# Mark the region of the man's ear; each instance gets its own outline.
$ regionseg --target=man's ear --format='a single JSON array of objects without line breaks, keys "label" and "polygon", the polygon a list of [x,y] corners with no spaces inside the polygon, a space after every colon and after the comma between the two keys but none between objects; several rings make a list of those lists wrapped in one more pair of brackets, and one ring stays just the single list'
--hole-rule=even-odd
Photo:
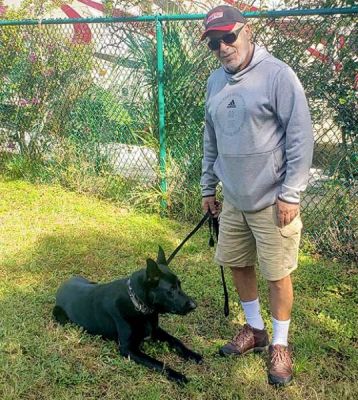
[{"label": "man's ear", "polygon": [[154,260],[149,258],[149,259],[146,260],[147,264],[146,272],[147,280],[151,282],[151,283],[155,283],[159,281],[161,273],[160,269],[159,269],[158,265]]},{"label": "man's ear", "polygon": [[246,35],[248,39],[248,40],[252,42],[253,40],[253,32],[250,24],[248,23],[246,23],[246,24],[243,29],[244,29]]},{"label": "man's ear", "polygon": [[157,262],[158,264],[167,265],[167,262],[164,251],[160,245],[159,247],[157,259]]}]

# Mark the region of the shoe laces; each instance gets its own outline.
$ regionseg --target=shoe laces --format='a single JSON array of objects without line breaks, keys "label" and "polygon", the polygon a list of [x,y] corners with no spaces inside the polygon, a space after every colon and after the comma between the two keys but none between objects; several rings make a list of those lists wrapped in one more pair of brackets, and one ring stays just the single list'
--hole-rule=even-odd
[{"label": "shoe laces", "polygon": [[273,346],[273,351],[271,354],[271,360],[272,364],[280,364],[287,368],[290,368],[291,362],[291,360],[289,352],[287,348],[280,346]]},{"label": "shoe laces", "polygon": [[236,334],[232,340],[232,344],[239,346],[240,346],[244,345],[247,341],[247,340],[251,339],[252,335],[252,331],[249,325],[247,324],[245,324],[241,330]]}]

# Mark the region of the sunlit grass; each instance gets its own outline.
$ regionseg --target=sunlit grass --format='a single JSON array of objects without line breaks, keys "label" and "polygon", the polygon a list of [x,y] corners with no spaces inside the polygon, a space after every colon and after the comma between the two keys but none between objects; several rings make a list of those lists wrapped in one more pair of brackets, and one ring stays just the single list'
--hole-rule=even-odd
[{"label": "sunlit grass", "polygon": [[[347,265],[335,263],[305,254],[300,255],[300,266],[294,276],[296,290],[291,337],[295,352],[295,382],[288,388],[278,391],[267,385],[265,355],[251,355],[241,359],[218,357],[217,350],[243,322],[243,315],[237,304],[237,297],[228,274],[231,314],[227,320],[223,315],[223,300],[219,269],[212,261],[213,250],[208,247],[208,232],[204,228],[184,247],[172,263],[172,267],[182,280],[183,288],[198,301],[198,309],[188,316],[162,316],[162,326],[204,355],[205,363],[199,366],[182,360],[164,345],[144,344],[145,351],[187,375],[191,380],[187,386],[179,387],[162,376],[119,356],[115,343],[91,336],[74,326],[60,327],[52,321],[51,314],[56,290],[60,283],[71,275],[80,274],[94,280],[102,282],[125,276],[144,266],[146,257],[155,257],[158,244],[162,245],[168,256],[194,226],[134,212],[128,207],[119,207],[94,198],[72,193],[55,186],[34,185],[20,181],[0,181],[0,398],[5,400],[36,399],[251,399],[358,399],[358,359],[356,326],[357,318],[357,271]],[[267,284],[261,280],[260,289],[264,318],[270,330],[270,315],[267,308]]]}]

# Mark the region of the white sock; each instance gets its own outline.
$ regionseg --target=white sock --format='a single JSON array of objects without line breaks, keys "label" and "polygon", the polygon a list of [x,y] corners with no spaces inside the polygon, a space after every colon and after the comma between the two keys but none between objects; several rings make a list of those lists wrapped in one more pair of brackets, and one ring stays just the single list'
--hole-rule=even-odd
[{"label": "white sock", "polygon": [[260,306],[258,298],[257,299],[252,301],[246,302],[240,301],[244,311],[247,323],[252,327],[260,330],[264,329],[264,322],[261,315],[260,310]]},{"label": "white sock", "polygon": [[285,321],[277,320],[273,317],[272,316],[273,328],[273,332],[272,345],[278,344],[286,346],[288,345],[288,334],[290,322],[290,319]]}]

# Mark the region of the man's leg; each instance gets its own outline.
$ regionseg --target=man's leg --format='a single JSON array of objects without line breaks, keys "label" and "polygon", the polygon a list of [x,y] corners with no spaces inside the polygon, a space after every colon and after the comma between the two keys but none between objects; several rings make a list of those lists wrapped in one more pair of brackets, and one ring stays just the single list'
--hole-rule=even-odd
[{"label": "man's leg", "polygon": [[258,294],[256,274],[254,266],[249,266],[242,268],[231,268],[232,272],[233,280],[235,286],[238,292],[241,301],[245,302],[249,302],[254,300],[258,298]]},{"label": "man's leg", "polygon": [[281,385],[285,385],[291,381],[293,372],[291,352],[287,344],[287,340],[290,322],[290,318],[293,300],[293,292],[290,274],[297,268],[298,253],[298,249],[302,224],[299,216],[282,228],[278,227],[277,210],[275,206],[271,206],[255,213],[245,213],[245,217],[252,232],[255,237],[260,268],[263,276],[269,281],[270,295],[270,306],[273,324],[273,339],[269,349],[269,361],[268,376],[270,384]]},{"label": "man's leg", "polygon": [[292,381],[292,373],[293,373],[291,352],[288,346],[288,335],[290,323],[290,319],[293,301],[293,291],[291,278],[290,275],[276,281],[269,281],[270,295],[269,293],[271,316],[272,314],[273,330],[273,335],[271,344],[269,347],[269,364],[268,379],[270,384],[279,385],[285,385]]},{"label": "man's leg", "polygon": [[270,290],[269,294],[270,304],[270,309],[273,317],[279,320],[286,320],[290,318],[291,314],[292,307],[293,301],[293,289],[292,285],[291,276],[289,275],[277,281],[269,281],[269,286]]},{"label": "man's leg", "polygon": [[219,351],[221,355],[240,355],[252,351],[261,351],[267,347],[268,343],[268,336],[261,316],[258,295],[256,276],[254,265],[256,260],[256,249],[255,240],[242,212],[236,209],[228,203],[224,201],[223,208],[220,219],[220,228],[219,239],[215,258],[218,264],[230,267],[232,271],[233,280],[239,294],[240,301],[244,311],[247,323],[234,337],[231,341],[222,347]]},{"label": "man's leg", "polygon": [[254,266],[249,266],[242,268],[232,268],[233,281],[238,292],[241,304],[244,311],[247,323],[253,328],[260,330],[264,330],[264,322],[262,318],[258,296],[257,283],[255,268]]},{"label": "man's leg", "polygon": [[287,346],[287,342],[293,299],[293,290],[291,278],[289,274],[288,276],[276,281],[269,281],[269,290],[270,308],[273,321],[273,331],[272,346],[277,344]]},{"label": "man's leg", "polygon": [[236,268],[231,268],[233,276],[233,280],[239,295],[240,301],[245,314],[246,322],[247,322],[241,330],[236,334],[232,340],[223,346],[220,350],[220,354],[224,356],[229,355],[242,355],[249,352],[258,352],[263,350],[268,346],[269,342],[267,333],[264,327],[264,322],[261,315],[257,287],[256,275],[254,266],[246,266],[248,267]]}]

